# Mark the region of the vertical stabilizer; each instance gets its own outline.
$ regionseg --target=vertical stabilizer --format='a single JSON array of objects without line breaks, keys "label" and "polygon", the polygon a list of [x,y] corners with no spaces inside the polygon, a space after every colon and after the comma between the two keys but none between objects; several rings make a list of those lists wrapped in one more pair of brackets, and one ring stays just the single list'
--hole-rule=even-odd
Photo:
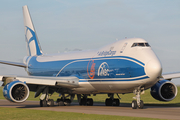
[{"label": "vertical stabilizer", "polygon": [[27,5],[26,5],[24,6],[23,7],[23,13],[24,21],[25,33],[25,37],[27,45],[28,55],[31,56],[35,56],[42,55],[42,51],[39,43],[35,29],[33,25],[29,11]]}]

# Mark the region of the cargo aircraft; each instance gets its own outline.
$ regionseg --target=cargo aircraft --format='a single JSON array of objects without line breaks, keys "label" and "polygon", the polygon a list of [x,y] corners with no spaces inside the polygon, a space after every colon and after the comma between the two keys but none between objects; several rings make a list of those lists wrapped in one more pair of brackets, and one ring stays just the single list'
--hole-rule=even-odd
[{"label": "cargo aircraft", "polygon": [[[106,106],[120,106],[120,99],[119,94],[135,93],[135,97],[131,104],[133,109],[143,109],[144,105],[143,101],[140,98],[141,93],[150,88],[152,97],[160,101],[171,101],[177,96],[177,86],[171,82],[171,79],[180,77],[180,73],[162,74],[162,67],[160,62],[148,43],[148,42],[140,38],[136,38],[120,40],[95,50],[81,51],[74,51],[66,53],[62,53],[47,55],[43,53],[34,27],[31,18],[29,11],[27,6],[23,6],[23,10],[25,34],[25,39],[27,44],[28,56],[24,57],[23,63],[19,63],[6,61],[0,61],[1,63],[25,68],[29,76],[0,76],[3,83],[3,94],[6,99],[12,102],[19,103],[26,101],[29,95],[29,91],[35,92],[35,97],[40,96],[40,107],[54,106],[54,100],[49,97],[55,92],[59,93],[60,95],[56,102],[60,106],[69,106],[77,94],[79,105],[84,105],[93,106],[93,99],[89,97],[90,95],[103,94],[107,94],[108,98],[104,101]],[[117,98],[113,97],[117,94]]]}]

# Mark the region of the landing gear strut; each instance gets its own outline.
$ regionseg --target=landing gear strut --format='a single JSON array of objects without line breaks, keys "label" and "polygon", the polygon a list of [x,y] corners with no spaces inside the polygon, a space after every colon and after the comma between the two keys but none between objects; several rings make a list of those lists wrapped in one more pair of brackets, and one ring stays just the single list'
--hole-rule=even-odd
[{"label": "landing gear strut", "polygon": [[120,98],[118,94],[117,95],[119,99],[115,99],[114,96],[114,94],[107,94],[109,95],[107,96],[111,98],[108,98],[105,100],[105,105],[108,106],[119,106],[120,102],[119,100]]},{"label": "landing gear strut", "polygon": [[136,97],[132,97],[137,100],[133,100],[132,103],[132,109],[138,109],[136,108],[143,109],[144,105],[143,101],[141,100],[140,99],[140,94],[143,93],[144,93],[144,89],[143,88],[139,88],[134,90],[134,95],[135,93]]},{"label": "landing gear strut", "polygon": [[49,89],[50,88],[46,87],[43,92],[40,98],[40,107],[53,107],[54,105],[54,100],[53,99],[49,99],[49,95],[48,91],[49,93]]}]

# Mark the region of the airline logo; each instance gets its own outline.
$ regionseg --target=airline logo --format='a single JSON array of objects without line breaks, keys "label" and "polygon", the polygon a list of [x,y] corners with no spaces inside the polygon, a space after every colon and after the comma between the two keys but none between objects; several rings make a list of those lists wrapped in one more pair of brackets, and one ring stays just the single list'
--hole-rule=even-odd
[{"label": "airline logo", "polygon": [[98,76],[109,76],[109,65],[105,62],[103,62],[99,67],[98,72]]},{"label": "airline logo", "polygon": [[93,79],[95,75],[95,65],[94,60],[90,60],[87,66],[87,73],[90,79]]},{"label": "airline logo", "polygon": [[36,34],[33,30],[26,26],[26,34],[25,35],[28,48],[29,54],[31,56],[37,55],[41,55],[42,53],[41,54],[40,50],[36,36]]}]

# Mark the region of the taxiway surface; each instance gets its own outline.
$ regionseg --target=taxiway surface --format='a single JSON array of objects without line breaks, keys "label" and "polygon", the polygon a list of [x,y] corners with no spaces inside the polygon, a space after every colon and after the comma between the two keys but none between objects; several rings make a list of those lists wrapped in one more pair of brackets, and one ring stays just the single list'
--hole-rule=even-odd
[{"label": "taxiway surface", "polygon": [[76,103],[72,103],[72,105],[70,106],[56,106],[56,105],[53,107],[39,107],[39,102],[37,101],[27,101],[23,103],[12,103],[6,100],[0,100],[0,107],[10,107],[26,109],[46,110],[55,111],[72,112],[89,114],[93,114],[112,115],[122,116],[141,117],[153,118],[170,119],[180,119],[180,107],[171,107],[149,106],[145,106],[144,109],[132,109],[130,105],[131,104],[123,104],[123,105],[118,107],[112,106],[106,106],[103,104],[97,104],[95,102],[94,106],[80,106]]}]

